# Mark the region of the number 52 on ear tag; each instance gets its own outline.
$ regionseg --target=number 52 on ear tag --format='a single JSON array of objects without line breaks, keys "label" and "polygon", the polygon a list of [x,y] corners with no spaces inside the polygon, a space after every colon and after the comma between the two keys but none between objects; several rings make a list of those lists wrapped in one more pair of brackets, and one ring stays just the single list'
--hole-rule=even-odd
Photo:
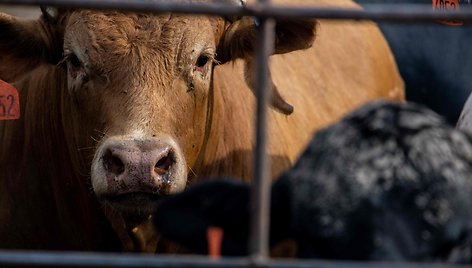
[{"label": "number 52 on ear tag", "polygon": [[11,85],[1,80],[0,81],[0,121],[7,120],[15,120],[20,118],[20,108],[19,95],[17,89]]}]

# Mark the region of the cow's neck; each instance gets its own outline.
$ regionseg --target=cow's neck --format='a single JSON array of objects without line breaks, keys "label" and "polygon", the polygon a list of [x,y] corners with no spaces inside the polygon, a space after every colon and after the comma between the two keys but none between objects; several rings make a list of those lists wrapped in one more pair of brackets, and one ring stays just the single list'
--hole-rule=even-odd
[{"label": "cow's neck", "polygon": [[[254,157],[253,153],[255,141],[255,133],[254,129],[255,121],[255,97],[247,86],[243,76],[241,61],[234,64],[226,64],[215,68],[214,87],[213,116],[211,122],[211,128],[208,137],[208,142],[202,163],[196,170],[198,180],[210,176],[228,176],[238,178],[249,183],[253,175],[253,162]],[[292,162],[287,155],[276,154],[271,146],[281,145],[273,142],[269,144],[269,149],[271,160],[271,173],[273,178],[291,166]],[[271,133],[278,133],[283,129],[283,125],[275,124],[270,124]],[[269,110],[269,121],[271,121],[277,116],[281,116]],[[270,141],[274,137],[268,137]]]},{"label": "cow's neck", "polygon": [[[252,175],[252,145],[253,135],[251,125],[253,121],[253,107],[252,109],[253,100],[242,99],[241,92],[235,92],[231,90],[234,88],[234,80],[224,79],[229,77],[233,78],[234,74],[231,69],[223,69],[219,67],[215,69],[212,112],[211,125],[209,133],[202,163],[195,171],[197,174],[197,180],[210,176],[229,176],[244,179],[242,180],[249,181]],[[224,68],[229,66],[220,66]]]},{"label": "cow's neck", "polygon": [[[88,171],[84,168],[77,147],[73,138],[74,132],[78,127],[78,119],[73,117],[70,110],[72,106],[65,90],[66,78],[64,71],[56,66],[41,66],[16,85],[19,89],[22,108],[22,116],[20,121],[3,123],[3,129],[0,133],[2,145],[6,147],[9,154],[4,155],[0,165],[7,175],[2,180],[2,189],[16,194],[7,200],[1,200],[1,221],[23,222],[25,226],[8,226],[9,228],[0,228],[0,235],[4,232],[19,232],[14,240],[21,241],[23,236],[32,245],[47,249],[107,249],[108,246],[101,242],[108,236],[106,222],[97,219],[101,216],[97,210],[98,205],[88,184]],[[27,246],[20,243],[15,246],[22,247]]]}]

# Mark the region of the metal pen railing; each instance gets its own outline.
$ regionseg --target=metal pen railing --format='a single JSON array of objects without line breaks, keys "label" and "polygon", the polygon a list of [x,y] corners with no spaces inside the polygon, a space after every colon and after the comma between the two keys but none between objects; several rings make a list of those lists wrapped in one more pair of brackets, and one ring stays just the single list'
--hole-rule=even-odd
[{"label": "metal pen railing", "polygon": [[[256,140],[253,182],[251,196],[252,214],[250,244],[250,256],[255,263],[264,263],[268,257],[268,251],[270,215],[270,175],[269,173],[270,159],[267,155],[267,130],[268,126],[267,117],[267,106],[271,97],[271,93],[268,76],[269,72],[269,58],[274,48],[275,28],[275,20],[271,18],[261,18],[259,27],[260,35],[258,35],[256,50],[256,62],[257,66],[256,73],[257,80],[256,85],[257,104],[256,115]],[[258,3],[263,4],[269,4],[271,0],[259,0]]]},{"label": "metal pen railing", "polygon": [[468,7],[453,11],[443,11],[433,10],[429,5],[407,4],[402,5],[394,4],[369,4],[363,5],[363,9],[354,9],[319,7],[303,7],[286,6],[282,7],[259,2],[253,5],[242,7],[218,4],[190,3],[183,4],[162,0],[0,0],[0,4],[27,5],[39,6],[40,5],[58,7],[123,10],[145,12],[159,13],[166,12],[199,14],[225,16],[251,16],[261,18],[304,18],[333,19],[337,20],[342,19],[362,20],[387,21],[403,23],[418,22],[430,22],[436,20],[460,20],[466,22],[472,21],[472,8]]},{"label": "metal pen railing", "polygon": [[106,268],[182,268],[244,268],[253,267],[276,268],[461,268],[465,266],[437,263],[424,263],[372,262],[337,261],[315,260],[274,260],[266,259],[263,263],[259,262],[255,262],[250,258],[224,258],[217,260],[213,260],[200,256],[166,256],[158,255],[118,254],[71,252],[54,253],[50,252],[18,252],[0,251],[0,267],[26,267],[30,268],[39,267],[57,268],[61,267]]},{"label": "metal pen railing", "polygon": [[183,256],[175,257],[155,255],[80,253],[60,252],[0,251],[0,266],[29,267],[188,267],[345,267],[353,268],[368,267],[460,267],[455,265],[435,264],[381,263],[351,262],[311,261],[277,261],[268,259],[268,239],[270,186],[269,171],[269,159],[266,154],[267,142],[267,104],[270,97],[268,78],[268,59],[273,49],[275,19],[300,17],[304,18],[366,20],[400,22],[430,22],[434,20],[460,20],[466,22],[472,21],[472,9],[466,8],[452,12],[438,11],[433,11],[430,6],[408,5],[366,5],[363,10],[357,9],[324,8],[310,7],[279,7],[270,4],[270,0],[259,0],[253,5],[243,7],[213,4],[184,4],[164,1],[102,0],[0,0],[0,4],[35,5],[75,8],[110,9],[157,13],[166,12],[230,16],[251,16],[258,17],[260,21],[260,33],[256,53],[257,74],[256,89],[257,99],[255,165],[253,190],[251,195],[252,201],[252,215],[256,215],[251,222],[250,254],[249,258],[223,258],[219,260],[211,260],[204,257],[190,256]]}]

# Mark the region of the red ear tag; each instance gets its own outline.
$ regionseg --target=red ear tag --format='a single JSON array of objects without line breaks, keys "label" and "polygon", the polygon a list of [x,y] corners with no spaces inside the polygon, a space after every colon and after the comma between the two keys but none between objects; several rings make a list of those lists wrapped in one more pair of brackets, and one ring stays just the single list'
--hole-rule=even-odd
[{"label": "red ear tag", "polygon": [[[434,10],[451,10],[460,9],[460,5],[459,0],[432,0],[432,6]],[[460,26],[464,24],[462,21],[442,20],[439,21],[439,22],[446,25],[453,26]]]},{"label": "red ear tag", "polygon": [[220,258],[221,254],[221,249],[223,238],[224,233],[222,228],[214,227],[209,227],[207,230],[208,253],[208,254],[211,259],[216,259]]},{"label": "red ear tag", "polygon": [[11,85],[7,83],[0,79],[0,121],[7,120],[16,120],[20,118],[20,106],[19,95],[17,89]]}]

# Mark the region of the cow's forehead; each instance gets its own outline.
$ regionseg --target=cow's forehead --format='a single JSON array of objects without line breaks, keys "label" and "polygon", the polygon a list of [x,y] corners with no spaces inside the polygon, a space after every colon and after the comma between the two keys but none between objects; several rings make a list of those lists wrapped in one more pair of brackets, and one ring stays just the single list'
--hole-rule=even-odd
[{"label": "cow's forehead", "polygon": [[65,36],[65,49],[72,49],[75,53],[84,55],[92,61],[101,65],[114,59],[128,57],[133,54],[141,56],[145,55],[163,57],[167,61],[178,61],[179,56],[185,58],[192,52],[215,46],[215,39],[214,18],[203,16],[171,14],[162,14],[158,15],[112,11],[98,11],[82,10],[75,12],[70,16]]},{"label": "cow's forehead", "polygon": [[188,37],[201,35],[203,31],[211,31],[210,17],[199,16],[167,14],[157,15],[134,13],[125,13],[112,11],[108,12],[88,11],[79,11],[72,14],[69,21],[69,25],[73,30],[84,31],[95,37],[94,41],[105,43],[109,41],[116,43],[116,41],[126,41],[130,43],[157,42],[163,43],[173,41],[172,38],[185,33]]}]

